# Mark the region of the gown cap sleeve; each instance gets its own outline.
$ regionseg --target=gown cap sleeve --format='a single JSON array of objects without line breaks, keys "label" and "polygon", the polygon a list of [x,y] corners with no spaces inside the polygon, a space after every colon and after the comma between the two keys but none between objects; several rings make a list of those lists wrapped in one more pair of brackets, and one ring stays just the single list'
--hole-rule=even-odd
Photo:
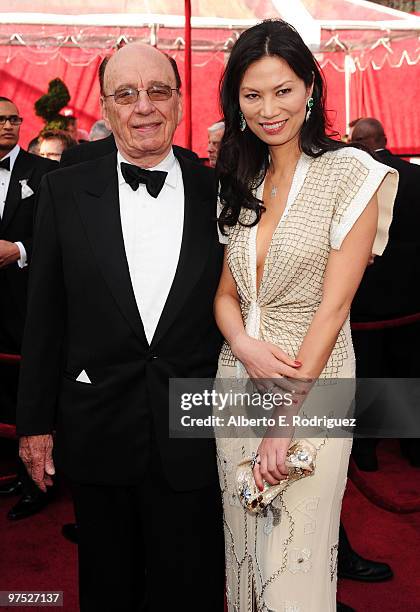
[{"label": "gown cap sleeve", "polygon": [[398,172],[393,168],[387,166],[377,161],[364,151],[351,147],[346,147],[336,152],[337,160],[337,191],[336,204],[330,228],[330,244],[333,249],[339,250],[345,238],[376,192],[377,193],[378,203],[378,225],[372,251],[376,255],[382,255],[388,240],[388,234],[393,212],[393,207],[398,185]]}]

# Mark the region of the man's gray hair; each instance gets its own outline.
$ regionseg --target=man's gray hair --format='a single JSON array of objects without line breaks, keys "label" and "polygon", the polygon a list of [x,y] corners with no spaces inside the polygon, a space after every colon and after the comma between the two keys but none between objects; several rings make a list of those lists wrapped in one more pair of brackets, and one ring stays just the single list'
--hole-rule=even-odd
[{"label": "man's gray hair", "polygon": [[212,132],[216,131],[223,130],[225,129],[225,125],[224,121],[220,121],[213,124],[209,127],[208,126],[208,131]]},{"label": "man's gray hair", "polygon": [[89,135],[89,139],[90,141],[102,139],[107,137],[112,133],[106,126],[104,120],[97,120],[92,126]]}]

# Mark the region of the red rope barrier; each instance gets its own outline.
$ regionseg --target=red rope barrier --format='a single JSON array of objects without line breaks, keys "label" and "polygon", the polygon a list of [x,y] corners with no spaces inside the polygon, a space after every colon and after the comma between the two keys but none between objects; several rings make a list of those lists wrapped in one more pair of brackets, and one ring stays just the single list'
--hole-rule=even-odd
[{"label": "red rope barrier", "polygon": [[409,315],[393,319],[387,320],[368,322],[351,322],[351,329],[356,331],[360,331],[381,329],[392,328],[406,325],[420,321],[420,312],[415,314]]},{"label": "red rope barrier", "polygon": [[21,355],[12,354],[0,353],[0,363],[7,363],[11,364],[15,363],[19,363],[21,359]]},{"label": "red rope barrier", "polygon": [[5,423],[0,423],[0,438],[15,439],[16,437],[16,426],[11,424]]}]

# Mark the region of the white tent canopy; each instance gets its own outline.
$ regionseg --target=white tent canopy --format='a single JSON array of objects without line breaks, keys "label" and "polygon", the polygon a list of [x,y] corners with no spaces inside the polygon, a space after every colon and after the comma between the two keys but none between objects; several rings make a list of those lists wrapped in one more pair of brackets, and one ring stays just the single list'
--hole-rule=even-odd
[{"label": "white tent canopy", "polygon": [[[192,29],[218,29],[242,31],[266,17],[281,17],[296,27],[312,51],[327,51],[321,32],[330,32],[348,48],[372,43],[372,36],[353,36],[351,42],[342,40],[341,31],[370,32],[377,37],[381,35],[387,38],[420,32],[420,18],[415,16],[364,0],[266,0],[258,5],[263,7],[259,11],[252,9],[253,3],[245,1],[227,3],[223,0],[215,0],[211,5],[211,11],[203,9],[200,14],[192,14]],[[91,0],[74,0],[66,6],[62,1],[26,0],[14,0],[11,7],[23,10],[10,12],[0,7],[0,23],[4,26],[15,26],[12,33],[9,28],[0,37],[0,45],[11,44],[28,44],[20,31],[21,26],[37,26],[39,34],[38,45],[47,44],[45,33],[52,34],[41,30],[46,26],[63,26],[77,30],[85,48],[91,35],[93,46],[98,47],[98,31],[84,31],[90,28],[150,28],[150,43],[159,45],[160,29],[179,29],[184,27],[183,2],[179,0],[158,0],[142,1],[112,0],[99,2]],[[78,36],[72,31],[72,38],[64,42],[77,45]],[[30,42],[32,46],[38,44],[33,31]],[[94,12],[97,6],[106,8],[109,12]],[[220,47],[220,41],[216,41],[216,46]]]}]

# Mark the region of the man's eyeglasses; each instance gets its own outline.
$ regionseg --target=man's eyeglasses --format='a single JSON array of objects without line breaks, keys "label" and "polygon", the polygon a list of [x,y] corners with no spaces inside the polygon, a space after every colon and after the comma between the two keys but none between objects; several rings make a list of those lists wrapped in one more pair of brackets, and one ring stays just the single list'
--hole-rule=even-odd
[{"label": "man's eyeglasses", "polygon": [[136,103],[139,97],[140,91],[145,91],[152,102],[164,101],[170,99],[173,91],[178,91],[178,88],[172,88],[168,85],[161,85],[157,86],[153,86],[146,89],[125,88],[117,90],[115,93],[106,95],[103,98],[114,97],[115,103],[122,105],[127,105]]},{"label": "man's eyeglasses", "polygon": [[5,125],[5,124],[8,120],[9,122],[12,126],[16,126],[20,125],[23,121],[23,118],[17,115],[10,115],[8,116],[0,115],[0,126]]}]

